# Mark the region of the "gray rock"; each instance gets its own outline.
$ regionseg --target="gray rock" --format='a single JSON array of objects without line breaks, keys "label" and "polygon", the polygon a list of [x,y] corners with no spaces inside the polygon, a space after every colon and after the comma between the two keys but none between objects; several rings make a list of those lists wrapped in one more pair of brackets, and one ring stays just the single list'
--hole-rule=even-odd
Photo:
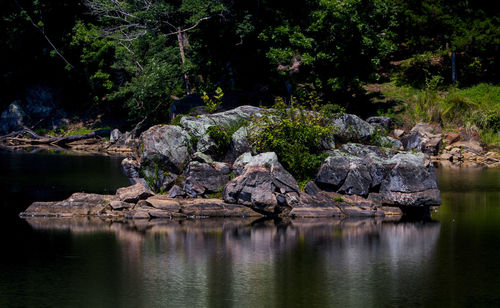
[{"label": "gray rock", "polygon": [[79,216],[97,216],[114,200],[115,196],[82,193],[74,193],[68,198],[62,201],[56,202],[34,202],[24,211],[19,215],[23,217],[30,216],[72,217]]},{"label": "gray rock", "polygon": [[402,142],[396,139],[389,136],[383,136],[382,138],[381,136],[382,142],[382,143],[384,146],[396,149],[401,149],[403,146]]},{"label": "gray rock", "polygon": [[245,167],[252,159],[252,155],[250,152],[246,152],[238,157],[234,162],[232,166],[232,168],[233,172],[237,175],[241,175],[243,172]]},{"label": "gray rock", "polygon": [[214,193],[220,191],[225,184],[230,181],[229,172],[230,174],[230,169],[228,165],[224,163],[217,162],[211,163],[201,163],[197,161],[191,161],[185,174],[187,181],[191,183],[196,184],[204,188],[204,192],[210,193]]},{"label": "gray rock", "polygon": [[[269,152],[253,156],[245,166],[242,174],[231,181],[224,187],[223,193],[223,197],[226,202],[246,205],[259,212],[267,214],[280,214],[285,213],[291,209],[298,200],[299,192],[298,186],[294,178],[283,168],[274,152]],[[280,194],[285,196],[285,204],[278,202],[277,197]]]},{"label": "gray rock", "polygon": [[348,174],[351,167],[351,163],[361,162],[360,158],[350,155],[347,153],[339,151],[334,151],[330,156],[326,158],[324,162],[321,166],[319,171],[316,177],[315,182],[321,186],[328,186],[337,189],[342,185],[346,178]]},{"label": "gray rock", "polygon": [[375,127],[379,127],[382,131],[386,131],[386,132],[390,129],[391,123],[391,118],[383,116],[374,116],[367,118],[366,121],[367,122],[373,126]]},{"label": "gray rock", "polygon": [[0,118],[0,134],[5,134],[13,131],[17,131],[22,129],[24,125],[24,118],[26,114],[20,105],[18,101],[14,101],[14,102],[10,104],[6,110],[1,113]]},{"label": "gray rock", "polygon": [[122,138],[123,134],[117,129],[113,129],[110,134],[110,143],[116,143]]},{"label": "gray rock", "polygon": [[141,134],[140,139],[140,158],[141,166],[153,171],[156,168],[162,171],[169,171],[178,174],[182,172],[189,157],[189,147],[190,137],[188,133],[180,127],[171,125],[156,125]]},{"label": "gray rock", "polygon": [[146,187],[148,186],[146,182],[142,177],[140,174],[140,164],[134,159],[129,157],[122,160],[121,165],[122,172],[126,175],[131,183],[131,184],[135,184],[139,183],[144,186]]},{"label": "gray rock", "polygon": [[405,130],[399,129],[394,129],[393,133],[394,135],[394,137],[399,138],[403,136],[405,132],[403,131]]},{"label": "gray rock", "polygon": [[312,196],[316,195],[321,191],[319,187],[312,181],[308,181],[304,187],[304,192]]},{"label": "gray rock", "polygon": [[394,166],[388,175],[384,179],[381,184],[380,191],[383,192],[398,192],[409,193],[422,191],[430,189],[437,189],[437,182],[433,167],[426,164],[425,157],[422,153],[411,154],[409,153],[398,153],[391,158],[391,162]]},{"label": "gray rock", "polygon": [[[439,205],[440,201],[436,178],[433,167],[425,157],[423,153],[411,153],[393,150],[382,151],[375,147],[356,144],[346,144],[339,149],[331,152],[329,157],[324,161],[317,175],[315,182],[326,189],[337,191],[341,194],[366,196],[371,193],[380,193],[381,197],[376,200],[382,200],[387,205],[399,206],[408,201],[410,206]],[[431,192],[422,196],[422,192]]]},{"label": "gray rock", "polygon": [[368,166],[362,163],[358,164],[354,163],[351,163],[347,176],[338,191],[343,194],[354,195],[367,196],[372,183],[372,179],[369,171]]},{"label": "gray rock", "polygon": [[248,128],[244,126],[240,128],[231,136],[230,153],[230,157],[233,158],[239,157],[241,155],[246,152],[250,152],[252,150],[251,146],[250,146],[247,138],[248,134]]},{"label": "gray rock", "polygon": [[113,210],[117,210],[126,209],[130,208],[134,206],[134,204],[126,202],[115,200],[114,200],[110,202],[110,205]]},{"label": "gray rock", "polygon": [[116,195],[118,199],[119,200],[125,202],[133,203],[137,203],[139,200],[143,200],[149,197],[155,195],[151,191],[140,184],[136,184],[131,186],[120,188],[116,191]]},{"label": "gray rock", "polygon": [[189,197],[194,198],[201,197],[205,194],[206,190],[206,189],[197,182],[193,182],[190,180],[185,179],[187,180],[184,183],[183,189]]},{"label": "gray rock", "polygon": [[355,115],[351,114],[340,114],[337,118],[333,119],[332,123],[335,127],[334,135],[335,139],[344,142],[350,142],[365,141],[369,139],[373,135],[374,131],[373,126],[366,122],[361,119]]},{"label": "gray rock", "polygon": [[203,163],[213,164],[214,162],[214,161],[210,156],[200,152],[197,152],[193,154],[191,158],[191,161],[197,161]]},{"label": "gray rock", "polygon": [[186,196],[186,192],[180,187],[177,185],[173,185],[171,189],[169,191],[167,195],[171,198],[182,197]]},{"label": "gray rock", "polygon": [[408,136],[402,138],[402,142],[406,151],[416,150],[430,155],[437,155],[441,146],[442,142],[442,137],[440,134],[434,135],[423,131],[417,130],[412,130]]},{"label": "gray rock", "polygon": [[181,120],[181,125],[190,133],[198,138],[198,142],[196,146],[197,151],[202,152],[206,152],[212,149],[215,145],[215,144],[207,133],[207,129],[211,126],[218,125],[225,126],[229,126],[241,121],[247,121],[254,117],[260,117],[262,114],[262,108],[251,106],[240,106],[240,107],[227,111],[213,114],[203,115],[196,117],[183,117]]}]

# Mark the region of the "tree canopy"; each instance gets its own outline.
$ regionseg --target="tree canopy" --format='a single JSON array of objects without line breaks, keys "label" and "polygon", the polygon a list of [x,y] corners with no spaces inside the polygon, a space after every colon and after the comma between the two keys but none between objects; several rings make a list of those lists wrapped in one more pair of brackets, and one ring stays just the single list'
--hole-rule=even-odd
[{"label": "tree canopy", "polygon": [[[497,83],[500,34],[500,13],[492,1],[441,0],[437,1],[365,0],[259,0],[255,1],[205,0],[87,0],[83,2],[67,2],[44,0],[7,0],[0,4],[1,48],[2,84],[7,86],[0,98],[2,108],[22,94],[26,87],[42,83],[61,89],[64,102],[69,108],[94,107],[125,114],[132,123],[149,116],[152,121],[164,121],[174,100],[193,93],[211,92],[220,86],[225,92],[264,93],[269,96],[295,96],[300,99],[314,94],[323,101],[362,108],[363,84],[387,79],[391,65],[402,62],[405,73],[405,63],[414,64],[441,56],[440,69],[434,70],[424,67],[428,75],[439,74],[449,83],[448,52],[456,50],[459,81],[463,84],[472,84],[484,81]],[[406,80],[420,77],[410,74]]]}]

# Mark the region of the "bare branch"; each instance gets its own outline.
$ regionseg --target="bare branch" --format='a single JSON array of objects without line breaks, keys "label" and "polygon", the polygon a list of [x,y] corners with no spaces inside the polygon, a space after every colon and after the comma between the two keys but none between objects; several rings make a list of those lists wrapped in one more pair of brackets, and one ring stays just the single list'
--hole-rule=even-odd
[{"label": "bare branch", "polygon": [[16,6],[23,12],[25,12],[30,22],[42,35],[52,48],[57,55],[73,70],[76,70],[74,66],[65,58],[59,50],[53,43],[50,39],[45,32],[44,28],[39,26],[28,13],[21,5],[17,0],[13,0]]}]

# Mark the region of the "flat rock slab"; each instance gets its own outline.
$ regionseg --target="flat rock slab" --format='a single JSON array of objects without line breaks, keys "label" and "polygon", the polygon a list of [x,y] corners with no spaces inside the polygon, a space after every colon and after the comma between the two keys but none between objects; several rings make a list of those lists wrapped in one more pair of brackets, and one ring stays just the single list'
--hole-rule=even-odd
[{"label": "flat rock slab", "polygon": [[90,194],[82,193],[75,193],[68,198],[69,199],[57,202],[34,202],[23,212],[19,215],[22,216],[68,217],[81,216],[96,216],[108,206],[115,198],[115,196],[109,195]]},{"label": "flat rock slab", "polygon": [[147,198],[154,195],[154,193],[139,183],[136,184],[131,186],[120,188],[116,191],[116,195],[119,200],[124,202],[135,203],[139,201]]}]

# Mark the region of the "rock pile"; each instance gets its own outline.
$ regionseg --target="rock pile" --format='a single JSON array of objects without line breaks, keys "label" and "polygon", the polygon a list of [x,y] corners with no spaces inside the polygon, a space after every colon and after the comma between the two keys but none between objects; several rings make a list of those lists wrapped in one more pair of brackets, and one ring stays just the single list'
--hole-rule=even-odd
[{"label": "rock pile", "polygon": [[[214,161],[213,148],[218,145],[208,132],[210,127],[215,125],[227,127],[248,121],[263,114],[263,110],[256,107],[242,106],[232,110],[216,114],[182,118],[181,126],[167,125],[156,125],[141,134],[135,156],[123,160],[121,167],[134,185],[126,188],[119,189],[115,195],[74,194],[68,199],[60,202],[34,203],[22,214],[26,216],[73,216],[86,215],[103,217],[152,218],[201,216],[277,216],[308,217],[370,217],[400,214],[408,208],[427,209],[431,206],[440,205],[440,197],[433,168],[424,153],[412,153],[401,151],[396,141],[393,147],[383,148],[351,142],[367,142],[381,130],[353,115],[343,114],[331,120],[335,128],[326,152],[328,153],[315,178],[301,190],[294,177],[282,166],[274,152],[256,153],[247,139],[248,129],[244,124],[230,136],[231,143],[223,161]],[[373,123],[388,125],[381,118]],[[426,138],[427,131],[421,135]],[[422,130],[414,130],[420,134]]]}]

